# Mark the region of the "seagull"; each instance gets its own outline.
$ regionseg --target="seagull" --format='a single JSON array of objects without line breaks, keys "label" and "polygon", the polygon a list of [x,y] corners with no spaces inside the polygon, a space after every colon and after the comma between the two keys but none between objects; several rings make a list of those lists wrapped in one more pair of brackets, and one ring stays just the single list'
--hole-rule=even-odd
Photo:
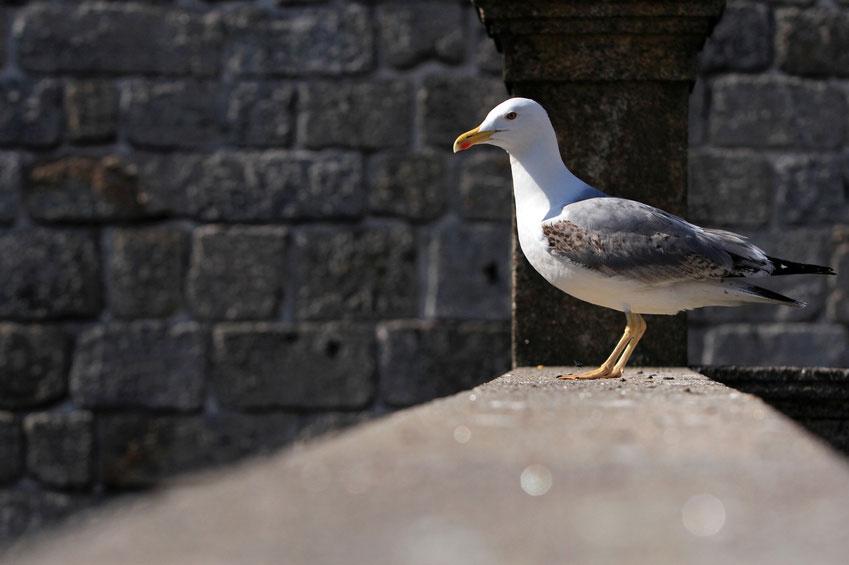
[{"label": "seagull", "polygon": [[460,135],[452,145],[455,153],[479,144],[491,144],[509,152],[512,173],[518,237],[521,249],[534,269],[556,288],[583,301],[623,312],[627,318],[624,333],[608,358],[596,369],[579,374],[559,375],[559,379],[593,379],[621,377],[628,360],[647,328],[642,314],[671,315],[683,310],[709,306],[735,306],[747,303],[765,303],[801,307],[806,304],[752,284],[750,280],[779,275],[804,274],[835,274],[832,268],[793,262],[771,257],[737,233],[700,227],[647,204],[607,195],[579,179],[564,165],[558,146],[555,131],[543,106],[528,98],[511,98],[495,107],[478,127]]}]

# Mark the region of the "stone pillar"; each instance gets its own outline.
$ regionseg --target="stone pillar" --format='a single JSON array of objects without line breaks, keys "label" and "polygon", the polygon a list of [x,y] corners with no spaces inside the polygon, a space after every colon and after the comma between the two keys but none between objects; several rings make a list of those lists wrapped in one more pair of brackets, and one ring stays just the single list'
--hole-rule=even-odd
[{"label": "stone pillar", "polygon": [[[578,0],[472,0],[484,25],[504,56],[504,79],[511,95],[533,98],[547,108],[556,129],[564,161],[577,176],[609,194],[642,201],[682,216],[686,213],[688,97],[696,74],[695,58],[723,8],[725,0],[609,0],[601,2]],[[626,321],[621,313],[584,303],[551,287],[527,264],[514,235],[513,365],[597,364],[604,360],[620,335]],[[683,365],[687,363],[685,315],[649,317],[647,334],[633,356],[631,365]]]}]

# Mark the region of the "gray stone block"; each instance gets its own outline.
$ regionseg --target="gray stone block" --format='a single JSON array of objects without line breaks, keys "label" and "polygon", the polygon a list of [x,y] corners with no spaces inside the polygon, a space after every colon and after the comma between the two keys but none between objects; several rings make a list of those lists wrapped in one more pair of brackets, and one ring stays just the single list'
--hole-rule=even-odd
[{"label": "gray stone block", "polygon": [[688,109],[688,142],[691,149],[704,143],[706,135],[707,123],[706,124],[707,104],[707,89],[703,77],[697,77],[690,94]]},{"label": "gray stone block", "polygon": [[100,263],[95,242],[88,232],[33,228],[0,234],[0,317],[31,320],[71,317],[94,317],[99,313],[101,305]]},{"label": "gray stone block", "polygon": [[60,141],[64,119],[62,109],[62,99],[61,87],[53,80],[42,80],[35,82],[22,79],[6,77],[0,80],[0,145],[20,144],[25,146],[42,147],[57,145]]},{"label": "gray stone block", "polygon": [[162,479],[183,472],[233,461],[241,457],[266,452],[285,444],[293,439],[296,421],[293,414],[267,413],[255,415],[222,414],[213,417],[201,416],[160,416],[127,413],[102,416],[102,460],[101,475],[105,485],[117,487],[132,487],[149,486]]},{"label": "gray stone block", "polygon": [[230,92],[227,109],[227,123],[230,137],[234,143],[241,146],[280,147],[290,146],[295,126],[293,115],[294,95],[294,87],[288,83],[247,82],[241,82]]},{"label": "gray stone block", "polygon": [[60,488],[87,486],[93,480],[94,439],[93,430],[93,417],[91,413],[78,411],[69,413],[54,413],[48,412],[28,414],[23,421],[27,444],[27,470],[40,481],[48,485]]},{"label": "gray stone block", "polygon": [[694,150],[690,152],[689,167],[688,217],[692,221],[703,226],[738,226],[755,227],[764,225],[772,219],[774,197],[775,173],[769,162],[762,154],[745,150],[736,151],[720,150]]},{"label": "gray stone block", "polygon": [[108,271],[107,298],[110,311],[115,317],[143,318],[164,317],[176,313],[183,305],[183,281],[188,245],[188,237],[182,230],[166,227],[117,229],[113,234],[108,256]]},{"label": "gray stone block", "polygon": [[79,509],[83,506],[80,502],[68,495],[55,492],[36,490],[0,490],[0,506],[3,510],[0,514],[0,547],[27,533],[32,533],[49,525],[57,523],[73,511]]},{"label": "gray stone block", "polygon": [[457,185],[459,197],[459,212],[463,218],[475,220],[497,220],[510,221],[513,201],[512,178],[508,155],[500,149],[487,147],[471,152],[465,152],[451,157],[457,161],[459,176]]},{"label": "gray stone block", "polygon": [[23,468],[22,462],[23,458],[24,445],[22,440],[20,428],[13,414],[6,412],[0,412],[0,451],[3,455],[0,459],[0,484],[10,482],[18,478]]},{"label": "gray stone block", "polygon": [[832,281],[827,310],[829,320],[846,324],[849,323],[849,242],[837,246],[834,252],[831,265],[837,273],[836,280]]},{"label": "gray stone block", "polygon": [[733,147],[806,148],[833,148],[839,146],[846,137],[847,100],[844,94],[826,83],[806,81],[790,78],[729,76],[713,81],[709,126],[710,139],[717,145]]},{"label": "gray stone block", "polygon": [[494,40],[484,34],[478,41],[473,54],[475,65],[480,71],[491,74],[501,76],[503,67],[503,56],[497,49]]},{"label": "gray stone block", "polygon": [[509,323],[475,322],[453,323],[448,322],[396,321],[381,324],[378,330],[380,381],[381,398],[389,404],[397,406],[412,405],[472,388],[497,376],[510,368],[510,332]]},{"label": "gray stone block", "polygon": [[357,217],[364,213],[366,196],[363,186],[362,158],[354,153],[324,152],[317,154],[272,151],[259,153],[218,153],[205,157],[186,155],[148,159],[145,165],[139,167],[148,207],[177,215],[185,215],[206,221],[270,221],[288,219],[320,219]]},{"label": "gray stone block", "polygon": [[88,408],[106,408],[137,407],[158,409],[195,410],[203,405],[206,370],[206,337],[199,325],[193,322],[185,322],[170,326],[159,322],[139,321],[127,323],[116,323],[96,327],[85,332],[78,338],[70,374],[71,396],[77,406]]},{"label": "gray stone block", "polygon": [[363,319],[415,317],[418,311],[417,253],[414,233],[406,227],[355,228],[324,227],[304,229],[295,235],[295,264],[299,265],[299,284],[295,301],[296,318],[304,320],[351,318]]},{"label": "gray stone block", "polygon": [[350,147],[368,149],[391,148],[395,149],[408,147],[411,142],[413,122],[413,98],[411,85],[401,80],[374,80],[366,82],[314,82],[301,86],[300,105],[302,116],[301,138],[307,147],[313,148],[336,147]]},{"label": "gray stone block", "polygon": [[331,324],[224,324],[217,326],[214,332],[214,375],[216,392],[221,403],[241,410],[277,407],[350,409],[363,407],[373,399],[375,386],[375,350],[373,330],[370,326]]},{"label": "gray stone block", "polygon": [[496,78],[485,78],[469,76],[449,76],[433,75],[425,78],[423,88],[419,94],[423,128],[424,142],[441,150],[450,151],[454,140],[460,134],[478,125],[492,108],[509,97],[502,81]]},{"label": "gray stone block", "polygon": [[432,263],[430,267],[437,274],[429,276],[436,286],[426,308],[427,314],[434,317],[457,319],[509,319],[511,315],[510,284],[511,231],[508,223],[501,225],[454,225],[441,228],[431,243],[430,254]]},{"label": "gray stone block", "polygon": [[128,106],[126,120],[126,127],[128,140],[136,145],[167,148],[187,148],[208,145],[220,139],[222,133],[221,112],[223,94],[219,92],[217,84],[206,81],[161,81],[135,80],[128,87]]},{"label": "gray stone block", "polygon": [[73,141],[80,142],[108,141],[115,138],[118,122],[118,90],[113,83],[101,80],[72,80],[67,83],[64,92],[64,103],[66,118],[66,129],[68,137]]},{"label": "gray stone block", "polygon": [[421,220],[433,219],[441,214],[445,207],[445,169],[442,155],[430,153],[395,153],[377,157],[372,164],[372,181],[369,196],[369,207],[372,213],[398,216]]},{"label": "gray stone block", "polygon": [[787,73],[806,76],[828,77],[834,75],[845,77],[849,75],[849,14],[845,10],[825,9],[809,9],[803,11],[791,8],[777,10],[776,15],[776,37],[777,59],[780,68]]},{"label": "gray stone block", "polygon": [[19,44],[18,60],[24,69],[37,72],[137,73],[214,75],[219,69],[221,35],[216,15],[213,11],[205,15],[191,11],[135,3],[67,4],[29,4],[22,10],[16,30]]},{"label": "gray stone block", "polygon": [[722,70],[755,71],[764,70],[772,61],[772,35],[771,14],[766,6],[758,4],[731,4],[726,7],[720,20],[714,28],[700,55],[699,70],[703,73]]},{"label": "gray stone block", "polygon": [[844,327],[838,325],[820,324],[795,324],[761,325],[735,324],[717,326],[706,333],[703,363],[710,365],[736,364],[741,365],[780,365],[803,367],[849,367],[849,334]]},{"label": "gray stone block", "polygon": [[0,152],[0,223],[10,223],[14,221],[17,215],[20,201],[21,185],[21,159],[19,154],[8,152]]},{"label": "gray stone block", "polygon": [[465,48],[462,21],[466,13],[459,4],[428,1],[419,2],[408,5],[383,5],[378,8],[377,17],[380,29],[380,46],[386,60],[391,65],[398,68],[410,67],[428,58],[434,58],[450,64],[457,64],[463,59]]},{"label": "gray stone block", "polygon": [[32,217],[44,221],[80,222],[135,219],[149,215],[138,175],[138,168],[124,156],[111,155],[101,158],[79,157],[62,157],[58,159],[36,163],[27,170],[25,190],[26,205]]},{"label": "gray stone block", "polygon": [[35,325],[22,325],[11,323],[1,323],[0,328],[0,408],[21,409],[45,404],[64,396],[67,387],[68,339],[65,333],[56,327]]},{"label": "gray stone block", "polygon": [[271,15],[267,10],[245,9],[225,14],[224,19],[232,45],[227,57],[227,66],[232,72],[245,75],[334,75],[369,71],[374,65],[374,41],[367,7],[349,3],[343,7],[307,7]]},{"label": "gray stone block", "polygon": [[849,199],[846,194],[845,175],[849,175],[849,169],[845,172],[841,170],[842,160],[828,157],[786,155],[776,160],[777,189],[781,222],[789,224],[810,224],[819,225],[844,221],[849,217]]},{"label": "gray stone block", "polygon": [[[812,321],[818,319],[824,311],[830,277],[819,275],[806,275],[804,276],[781,276],[758,280],[755,284],[807,303],[806,308],[796,308],[777,305],[757,304],[735,307],[717,307],[696,309],[688,312],[688,321],[697,324],[717,324],[733,322],[793,322]],[[756,245],[760,247],[769,255],[792,261],[822,265],[830,265],[830,251],[832,247],[828,230],[820,228],[788,228],[777,232],[767,231],[741,231]]]},{"label": "gray stone block", "polygon": [[287,229],[280,227],[232,227],[206,226],[195,230],[193,237],[193,247],[187,285],[188,303],[196,317],[204,319],[223,319],[227,320],[275,318],[279,311],[282,297]]}]

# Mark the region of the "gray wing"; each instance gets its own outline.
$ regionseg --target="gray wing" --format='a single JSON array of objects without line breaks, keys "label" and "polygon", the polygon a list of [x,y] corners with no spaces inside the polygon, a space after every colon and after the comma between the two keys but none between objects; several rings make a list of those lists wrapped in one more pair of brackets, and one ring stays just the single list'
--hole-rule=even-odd
[{"label": "gray wing", "polygon": [[543,232],[548,241],[550,253],[608,276],[635,279],[648,284],[733,277],[769,276],[774,267],[764,253],[741,236],[730,232],[701,228],[656,208],[638,202],[617,198],[605,197],[585,200],[565,206],[559,216],[543,222]]}]

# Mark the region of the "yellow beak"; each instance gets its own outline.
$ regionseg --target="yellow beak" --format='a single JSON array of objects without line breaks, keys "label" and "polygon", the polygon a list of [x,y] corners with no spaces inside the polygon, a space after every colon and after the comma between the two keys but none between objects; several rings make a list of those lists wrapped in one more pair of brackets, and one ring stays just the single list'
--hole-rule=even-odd
[{"label": "yellow beak", "polygon": [[455,141],[453,145],[454,154],[459,151],[468,149],[473,145],[480,143],[489,139],[497,130],[480,131],[480,126],[460,135]]}]

